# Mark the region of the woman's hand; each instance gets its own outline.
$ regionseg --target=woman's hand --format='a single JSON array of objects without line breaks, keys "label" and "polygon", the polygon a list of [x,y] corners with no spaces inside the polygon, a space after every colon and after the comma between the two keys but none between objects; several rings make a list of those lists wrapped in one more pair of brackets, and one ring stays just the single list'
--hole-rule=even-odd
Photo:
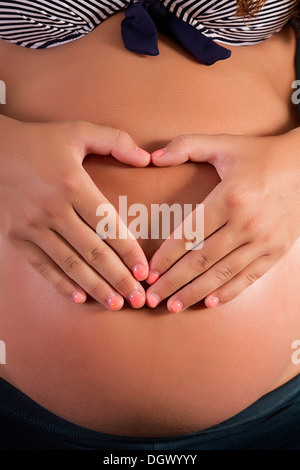
[{"label": "woman's hand", "polygon": [[[147,305],[154,307],[165,298],[169,297],[167,305],[170,312],[179,312],[204,299],[207,307],[213,307],[224,304],[235,298],[247,287],[252,284],[271,268],[289,249],[300,235],[300,129],[295,129],[287,134],[274,137],[250,137],[223,135],[211,136],[191,135],[179,136],[164,148],[152,153],[152,162],[158,166],[178,165],[189,160],[196,162],[209,162],[215,167],[222,180],[204,201],[204,242],[201,249],[186,250],[186,239],[175,239],[174,234],[162,244],[149,262],[150,273],[147,281],[153,285],[147,289]],[[196,216],[194,210],[193,214],[194,222]]]},{"label": "woman's hand", "polygon": [[[61,293],[79,303],[86,301],[86,293],[106,307],[115,310],[122,307],[125,298],[135,307],[141,307],[145,301],[145,292],[138,280],[144,280],[148,273],[148,262],[137,241],[128,235],[124,240],[102,240],[96,233],[96,210],[99,205],[108,201],[98,189],[82,166],[83,160],[87,154],[112,155],[121,162],[138,166],[146,166],[150,160],[150,155],[137,147],[129,135],[122,131],[85,122],[47,123],[24,123],[1,116],[0,133],[0,188],[1,196],[0,219],[0,231],[3,237],[41,274]],[[122,223],[117,215],[117,225]]]}]

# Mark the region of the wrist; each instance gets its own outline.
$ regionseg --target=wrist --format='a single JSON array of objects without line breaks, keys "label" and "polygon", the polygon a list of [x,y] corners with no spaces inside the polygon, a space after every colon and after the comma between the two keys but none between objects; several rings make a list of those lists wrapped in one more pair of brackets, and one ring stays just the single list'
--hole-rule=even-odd
[{"label": "wrist", "polygon": [[294,170],[300,169],[300,127],[297,127],[286,133],[278,136],[275,138],[275,142],[274,153],[281,159],[285,166],[290,162]]}]

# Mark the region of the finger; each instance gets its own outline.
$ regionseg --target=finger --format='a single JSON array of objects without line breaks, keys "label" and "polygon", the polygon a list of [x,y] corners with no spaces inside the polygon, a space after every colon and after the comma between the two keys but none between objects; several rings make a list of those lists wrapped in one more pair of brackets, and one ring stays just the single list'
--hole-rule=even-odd
[{"label": "finger", "polygon": [[[222,259],[230,253],[237,249],[241,243],[227,226],[207,239],[204,246],[199,250],[192,250],[184,256],[163,275],[147,291],[147,305],[155,307],[159,302],[173,294],[199,276],[214,266],[213,270],[218,268],[223,269],[223,275],[231,273],[222,266]],[[238,268],[240,259],[233,259]],[[201,278],[206,279],[202,276]]]},{"label": "finger", "polygon": [[121,162],[139,167],[147,166],[150,162],[150,154],[143,149],[139,148],[130,136],[124,131],[87,122],[80,122],[80,137],[82,144],[82,161],[87,154],[111,155]]},{"label": "finger", "polygon": [[226,155],[227,160],[229,156],[234,153],[234,150],[239,141],[239,136],[219,135],[201,135],[185,134],[177,137],[173,140],[163,149],[159,149],[151,154],[151,160],[154,165],[159,166],[174,166],[185,162],[189,160],[195,162],[207,162],[212,164],[217,167],[217,162],[223,161]]},{"label": "finger", "polygon": [[205,304],[207,308],[213,308],[219,305],[223,305],[237,298],[246,288],[250,286],[265,274],[277,261],[275,258],[270,255],[265,255],[249,265],[244,269],[229,282],[225,284],[205,297]]},{"label": "finger", "polygon": [[13,244],[14,248],[24,257],[31,267],[32,267],[41,275],[55,288],[57,292],[70,299],[72,298],[75,303],[84,303],[87,297],[85,292],[65,274],[49,256],[33,243],[29,241],[15,241]]},{"label": "finger", "polygon": [[[202,275],[198,277],[193,281],[177,292],[168,299],[167,306],[170,312],[176,313],[185,309],[201,301],[212,292],[225,284],[232,282],[236,275],[237,275],[253,263],[253,260],[260,258],[261,254],[256,246],[252,245],[245,245],[237,249],[214,265]],[[212,302],[216,302],[214,298]]]},{"label": "finger", "polygon": [[[121,260],[131,271],[137,280],[145,280],[148,275],[148,261],[141,247],[120,218],[116,210],[102,194],[87,173],[84,173],[77,184],[80,188],[73,196],[73,207],[82,220],[82,226],[88,224],[94,232],[98,231],[99,225],[103,227],[100,216],[104,215],[105,212],[108,212],[106,219],[109,231],[112,235],[106,237],[106,242],[118,255]],[[64,222],[59,225],[54,226],[54,229],[63,235],[66,240],[73,239],[75,234],[77,240],[79,239],[81,230],[74,233],[72,224],[68,227]],[[88,251],[89,247],[87,246],[84,252]]]},{"label": "finger", "polygon": [[[179,259],[185,255],[191,250],[200,251],[206,249],[206,245],[210,236],[215,233],[227,224],[228,218],[227,212],[224,208],[224,202],[222,196],[222,192],[218,185],[207,197],[202,204],[198,204],[196,208],[186,217],[181,225],[174,231],[169,239],[165,240],[149,261],[149,275],[146,281],[150,284],[156,281],[163,274],[173,266]],[[226,230],[226,236],[232,238],[230,232]],[[219,240],[222,245],[224,240]]]},{"label": "finger", "polygon": [[[60,236],[60,235],[51,230],[47,230],[44,234],[39,232],[39,239],[34,241],[39,243],[40,248],[60,267],[63,272],[93,298],[98,302],[107,308],[120,309],[123,305],[123,297],[114,289],[79,256]],[[34,234],[32,238],[38,238]]]},{"label": "finger", "polygon": [[[133,276],[130,270],[123,263],[118,255],[106,242],[108,240],[103,240],[89,227],[83,223],[75,212],[69,218],[65,220],[63,225],[60,229],[60,235],[70,243],[73,249],[80,254],[82,258],[112,286],[121,295],[128,299],[133,307],[139,307],[144,304],[145,297],[144,290],[138,281]],[[123,243],[125,240],[119,240],[119,243]],[[126,259],[125,252],[122,260]],[[128,251],[128,259],[130,254]]]}]

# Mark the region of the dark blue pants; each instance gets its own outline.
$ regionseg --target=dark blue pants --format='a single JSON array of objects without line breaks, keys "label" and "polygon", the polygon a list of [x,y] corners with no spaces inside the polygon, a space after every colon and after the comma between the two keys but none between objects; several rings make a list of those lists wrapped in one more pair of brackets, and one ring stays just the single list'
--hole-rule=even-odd
[{"label": "dark blue pants", "polygon": [[300,374],[292,380],[263,397],[246,409],[228,420],[208,429],[183,436],[162,438],[136,438],[115,436],[97,432],[75,425],[55,415],[35,402],[5,381],[0,379],[0,450],[129,450],[229,450],[300,450]]}]

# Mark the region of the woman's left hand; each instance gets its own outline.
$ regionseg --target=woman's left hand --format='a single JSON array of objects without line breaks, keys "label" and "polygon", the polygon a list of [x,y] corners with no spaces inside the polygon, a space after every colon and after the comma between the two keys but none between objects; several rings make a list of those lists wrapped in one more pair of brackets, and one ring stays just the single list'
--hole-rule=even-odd
[{"label": "woman's left hand", "polygon": [[[147,304],[153,308],[164,299],[169,297],[167,307],[170,312],[179,312],[204,299],[207,307],[222,305],[237,297],[245,288],[252,284],[271,268],[291,247],[300,235],[300,129],[295,129],[287,134],[273,137],[261,137],[222,135],[186,135],[177,137],[162,150],[152,153],[152,163],[157,166],[173,166],[189,161],[211,163],[216,169],[220,177],[221,181],[202,203],[204,204],[204,242],[201,249],[186,250],[186,238],[176,239],[173,233],[169,239],[165,240],[150,261],[150,273],[147,280],[151,285],[147,291]],[[196,220],[196,208],[192,214]]]}]

